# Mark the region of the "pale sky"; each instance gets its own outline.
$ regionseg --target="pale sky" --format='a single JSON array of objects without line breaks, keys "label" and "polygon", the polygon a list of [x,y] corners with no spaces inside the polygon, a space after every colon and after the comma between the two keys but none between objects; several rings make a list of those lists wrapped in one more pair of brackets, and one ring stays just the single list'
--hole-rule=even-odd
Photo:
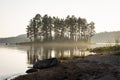
[{"label": "pale sky", "polygon": [[74,15],[77,17],[86,18],[88,22],[93,21],[95,24],[95,30],[98,34],[98,32],[109,31],[120,31],[120,0],[0,0],[0,37],[7,37],[16,36],[20,34],[25,34],[26,32],[26,27],[29,23],[30,18],[31,19],[38,13],[42,15],[47,14],[51,16],[57,16],[61,18],[65,18],[68,15]]}]

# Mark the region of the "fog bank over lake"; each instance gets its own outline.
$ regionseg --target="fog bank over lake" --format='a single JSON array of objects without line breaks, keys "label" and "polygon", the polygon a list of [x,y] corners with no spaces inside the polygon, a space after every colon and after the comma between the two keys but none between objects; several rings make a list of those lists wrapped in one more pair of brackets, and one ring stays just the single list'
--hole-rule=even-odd
[{"label": "fog bank over lake", "polygon": [[61,46],[57,47],[58,46],[49,46],[33,45],[26,46],[18,45],[5,45],[1,44],[0,47],[0,64],[1,62],[0,67],[0,79],[7,78],[5,77],[10,77],[12,75],[17,75],[25,73],[25,71],[29,68],[27,67],[31,67],[37,60],[41,60],[54,57],[60,58],[63,57],[72,57],[70,58],[75,57],[82,56],[94,54],[95,53],[91,53],[85,49],[89,48],[100,47],[100,46],[115,45],[113,44],[104,44],[106,43],[102,44],[98,43],[98,44],[84,45],[74,46],[76,45],[72,46],[69,46],[71,47],[65,46],[66,47]]}]

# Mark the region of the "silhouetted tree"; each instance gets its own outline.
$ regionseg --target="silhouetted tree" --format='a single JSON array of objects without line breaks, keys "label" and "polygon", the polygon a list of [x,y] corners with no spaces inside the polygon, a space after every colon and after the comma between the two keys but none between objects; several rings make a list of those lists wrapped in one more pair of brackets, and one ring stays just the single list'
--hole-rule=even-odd
[{"label": "silhouetted tree", "polygon": [[90,41],[90,38],[95,34],[94,27],[95,29],[94,22],[87,23],[87,20],[84,18],[76,18],[74,15],[70,16],[69,15],[64,19],[56,17],[52,17],[47,15],[44,15],[42,18],[40,14],[36,14],[36,15],[32,20],[31,18],[30,23],[27,27],[27,37],[32,41],[60,41],[64,40],[77,41],[75,42],[80,41]]},{"label": "silhouetted tree", "polygon": [[44,41],[47,41],[48,39],[48,35],[49,35],[48,31],[49,23],[48,19],[48,15],[44,15],[43,20],[42,18],[43,28],[42,28],[44,35],[43,33],[44,39]]}]

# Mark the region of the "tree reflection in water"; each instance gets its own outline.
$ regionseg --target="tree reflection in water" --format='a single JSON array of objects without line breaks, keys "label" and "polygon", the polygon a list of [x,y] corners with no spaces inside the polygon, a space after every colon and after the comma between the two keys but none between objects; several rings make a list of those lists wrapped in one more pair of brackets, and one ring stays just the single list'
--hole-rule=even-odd
[{"label": "tree reflection in water", "polygon": [[71,58],[75,56],[77,57],[86,56],[91,54],[95,54],[93,53],[92,53],[86,50],[88,47],[89,49],[89,46],[81,47],[73,46],[75,47],[48,47],[38,46],[40,47],[36,46],[29,46],[31,47],[27,50],[27,54],[28,64],[33,64],[37,61],[40,60],[47,59],[55,57],[57,58],[62,57],[67,57]]}]

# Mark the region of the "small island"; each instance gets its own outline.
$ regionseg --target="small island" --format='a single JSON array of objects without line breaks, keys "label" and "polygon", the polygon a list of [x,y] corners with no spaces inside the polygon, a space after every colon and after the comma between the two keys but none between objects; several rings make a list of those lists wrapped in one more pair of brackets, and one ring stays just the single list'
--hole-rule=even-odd
[{"label": "small island", "polygon": [[91,37],[95,34],[95,29],[94,31],[95,26],[94,25],[95,23],[91,21],[89,24],[85,18],[75,17],[74,15],[70,16],[69,14],[66,18],[59,18],[54,16],[52,17],[47,15],[47,14],[43,16],[39,15],[41,14],[36,14],[36,16],[32,19],[30,21],[29,25],[27,27],[27,36],[30,40],[30,42],[90,42]]}]

